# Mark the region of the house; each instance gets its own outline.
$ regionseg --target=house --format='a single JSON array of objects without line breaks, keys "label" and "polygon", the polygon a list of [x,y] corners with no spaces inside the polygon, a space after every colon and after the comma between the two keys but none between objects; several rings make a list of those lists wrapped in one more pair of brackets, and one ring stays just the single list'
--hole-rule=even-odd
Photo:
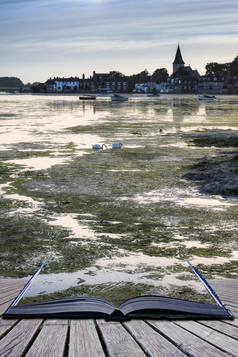
[{"label": "house", "polygon": [[157,84],[153,82],[149,81],[151,82],[139,83],[135,83],[135,86],[133,92],[136,93],[145,93],[154,92],[152,91],[157,90]]},{"label": "house", "polygon": [[82,78],[74,77],[65,78],[55,77],[52,79],[48,79],[45,83],[45,88],[47,93],[68,93],[89,92],[93,91],[94,86],[91,78],[87,79],[83,73]]},{"label": "house", "polygon": [[169,85],[168,92],[179,93],[194,93],[198,92],[198,79],[194,78],[194,77],[188,74],[182,74],[184,75],[177,74],[173,74],[169,79]]},{"label": "house", "polygon": [[128,83],[128,81],[123,78],[120,78],[116,79],[110,79],[106,80],[105,84],[106,86],[107,92],[123,92],[127,92],[129,88]]},{"label": "house", "polygon": [[47,80],[44,85],[45,85],[45,91],[48,93],[55,93],[56,91],[56,86],[55,79],[51,79],[51,78]]},{"label": "house", "polygon": [[204,75],[203,77],[202,75],[199,81],[199,92],[202,93],[211,93],[209,94],[223,93],[223,90],[225,83],[226,76],[224,75]]},{"label": "house", "polygon": [[238,76],[236,75],[231,75],[233,76],[229,76],[231,77],[227,79],[227,93],[234,94],[238,94]]},{"label": "house", "polygon": [[[167,77],[166,79],[162,81],[159,85],[159,88],[158,89],[160,93],[169,93],[170,89],[170,77]],[[157,86],[156,87],[157,89]]]},{"label": "house", "polygon": [[234,75],[231,75],[229,71],[226,73],[218,75],[206,75],[201,77],[199,81],[199,91],[200,93],[221,94],[233,94],[238,93],[238,76]]},{"label": "house", "polygon": [[78,77],[62,78],[57,78],[59,77],[55,78],[55,84],[56,92],[66,93],[69,92],[78,92],[79,90],[79,83],[80,81]]},{"label": "house", "polygon": [[108,73],[96,73],[94,70],[92,78],[92,83],[95,91],[102,92],[128,92],[129,90],[129,82],[127,77],[123,76],[118,72],[112,71]]},{"label": "house", "polygon": [[65,78],[55,77],[52,79],[48,79],[45,83],[46,92],[49,93],[58,93],[77,92],[79,89],[79,78],[75,77]]}]

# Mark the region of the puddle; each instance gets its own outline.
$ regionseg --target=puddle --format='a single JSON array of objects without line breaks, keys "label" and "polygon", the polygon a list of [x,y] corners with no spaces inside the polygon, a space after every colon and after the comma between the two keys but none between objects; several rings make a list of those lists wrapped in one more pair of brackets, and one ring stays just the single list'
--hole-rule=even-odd
[{"label": "puddle", "polygon": [[[134,283],[154,284],[156,286],[166,285],[166,279],[162,279],[155,281],[144,277],[145,274],[144,269],[147,265],[157,267],[161,268],[162,267],[171,266],[176,263],[176,259],[164,258],[159,258],[161,259],[146,256],[142,254],[132,254],[128,256],[115,257],[111,259],[104,258],[97,261],[94,267],[91,267],[82,271],[70,273],[48,274],[40,274],[37,278],[37,283],[31,286],[26,296],[34,296],[44,291],[45,292],[50,293],[76,286],[83,282],[88,285],[112,283],[119,283],[127,281]],[[170,278],[170,283],[183,285],[182,281],[177,281],[176,276]],[[128,274],[128,270],[132,272],[136,270],[138,266],[143,266],[141,273],[132,274],[132,273]]]},{"label": "puddle", "polygon": [[25,166],[25,169],[21,170],[23,171],[30,170],[28,169],[39,170],[46,170],[55,165],[60,164],[67,164],[69,158],[45,157],[43,158],[40,157],[36,158],[27,159],[17,160],[8,160],[8,163],[11,163]]},{"label": "puddle", "polygon": [[50,221],[48,223],[52,226],[60,226],[70,230],[71,234],[66,238],[78,238],[79,240],[84,239],[90,240],[94,240],[98,237],[97,236],[94,231],[90,229],[87,225],[82,225],[77,219],[77,215],[73,214],[67,214],[69,215],[52,216]]},{"label": "puddle", "polygon": [[[187,267],[187,263],[173,258],[157,258],[151,257],[141,254],[132,254],[128,256],[115,257],[110,260],[105,258],[98,260],[95,267],[91,267],[83,271],[79,271],[71,273],[45,274],[40,274],[37,278],[37,284],[32,284],[27,292],[25,296],[35,296],[44,293],[52,293],[72,287],[76,287],[80,285],[114,284],[118,284],[126,282],[130,282],[136,284],[140,283],[145,284],[151,284],[158,288],[164,288],[169,289],[171,285],[173,289],[186,286],[195,289],[199,292],[204,293],[204,288],[199,280],[195,278],[192,272],[186,273],[187,278],[186,282],[179,278],[185,274],[181,273],[168,274],[156,279],[148,279],[145,272],[147,267],[153,267],[152,273],[161,268],[171,267],[176,263],[184,265],[185,269]],[[208,261],[204,259],[194,259],[192,264],[205,263]]]},{"label": "puddle", "polygon": [[18,194],[9,194],[5,192],[5,189],[12,188],[11,183],[7,183],[9,184],[4,184],[0,185],[0,194],[4,196],[8,199],[16,201],[20,201],[25,202],[28,204],[28,207],[20,208],[16,209],[9,213],[9,214],[13,215],[17,213],[18,214],[29,214],[33,215],[34,213],[40,209],[43,204],[42,200],[37,201],[31,198],[32,197],[25,196]]}]

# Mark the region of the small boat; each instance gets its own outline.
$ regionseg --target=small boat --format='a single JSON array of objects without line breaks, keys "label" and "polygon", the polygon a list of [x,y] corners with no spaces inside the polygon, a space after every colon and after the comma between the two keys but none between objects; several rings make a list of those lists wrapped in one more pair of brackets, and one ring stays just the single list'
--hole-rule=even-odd
[{"label": "small boat", "polygon": [[82,95],[84,96],[80,96],[79,99],[82,100],[96,100],[96,96],[94,95]]},{"label": "small boat", "polygon": [[148,96],[146,97],[160,97],[160,94],[156,94],[151,93],[146,95]]},{"label": "small boat", "polygon": [[204,94],[199,96],[198,95],[198,100],[201,101],[214,101],[216,98],[214,95],[212,96]]},{"label": "small boat", "polygon": [[128,101],[128,97],[125,97],[118,94],[113,94],[115,95],[111,96],[111,100],[114,101]]}]

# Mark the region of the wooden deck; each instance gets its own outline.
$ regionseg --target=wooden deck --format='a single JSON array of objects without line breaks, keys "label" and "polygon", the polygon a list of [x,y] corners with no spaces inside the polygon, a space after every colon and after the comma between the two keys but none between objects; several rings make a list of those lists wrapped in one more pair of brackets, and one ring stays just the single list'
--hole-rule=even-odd
[{"label": "wooden deck", "polygon": [[[102,319],[74,320],[60,319],[54,320],[50,319],[46,320],[38,319],[5,320],[0,317],[0,356],[17,357],[23,356],[30,357],[90,357],[112,357],[116,356],[127,357],[161,356],[162,357],[197,356],[201,357],[238,356],[238,279],[236,280],[224,280],[210,281],[211,285],[225,304],[237,318],[233,320],[214,320],[188,321],[176,320],[172,321],[160,320],[133,320],[122,322],[106,321]],[[0,316],[24,285],[23,280],[7,279],[0,279]]]}]

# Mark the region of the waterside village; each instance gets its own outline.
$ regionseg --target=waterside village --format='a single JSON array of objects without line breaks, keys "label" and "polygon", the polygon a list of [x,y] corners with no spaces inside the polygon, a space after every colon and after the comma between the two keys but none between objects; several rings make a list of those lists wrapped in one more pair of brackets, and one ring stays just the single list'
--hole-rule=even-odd
[{"label": "waterside village", "polygon": [[[44,83],[36,82],[26,88],[19,84],[19,88],[12,89],[23,91],[29,91],[39,93],[135,93],[196,93],[219,94],[238,94],[238,55],[231,63],[219,64],[215,62],[208,63],[206,67],[206,74],[201,76],[196,69],[192,69],[190,65],[186,66],[182,56],[180,46],[178,45],[172,67],[172,73],[170,77],[166,68],[162,68],[155,70],[151,76],[147,69],[136,75],[126,76],[117,71],[111,71],[108,73],[98,73],[94,71],[92,76],[87,79],[83,73],[82,78],[76,77],[65,78],[59,77],[50,78]],[[0,90],[8,90],[2,85],[0,80]]]}]

